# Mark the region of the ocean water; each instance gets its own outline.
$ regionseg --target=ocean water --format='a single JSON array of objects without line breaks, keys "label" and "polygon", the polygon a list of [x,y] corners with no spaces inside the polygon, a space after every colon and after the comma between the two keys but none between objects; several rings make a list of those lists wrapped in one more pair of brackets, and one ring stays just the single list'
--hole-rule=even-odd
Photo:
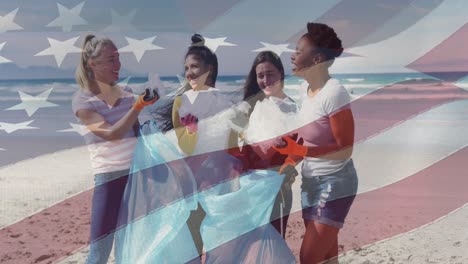
[{"label": "ocean water", "polygon": [[[50,101],[58,101],[67,102],[78,87],[74,79],[41,79],[37,80],[0,80],[0,111],[9,105],[8,101],[13,101],[13,105],[19,100],[18,95],[19,91],[32,94],[38,94],[51,88],[54,88],[50,97]],[[420,73],[381,73],[377,74],[337,74],[332,76],[338,79],[347,89],[353,95],[361,95],[366,94],[390,84],[411,80],[434,79],[433,77]],[[218,76],[216,88],[228,90],[234,90],[241,89],[245,81],[246,76]],[[285,90],[289,96],[294,97],[298,92],[302,79],[294,76],[286,76],[285,83]],[[135,91],[140,91],[147,80],[147,77],[130,77],[120,80],[121,82],[128,81],[128,85]],[[173,90],[181,86],[178,77],[161,77],[162,84],[169,90]],[[468,78],[465,78],[455,84],[462,88],[468,88]]]},{"label": "ocean water", "polygon": [[[42,79],[40,80],[0,80],[0,122],[15,122],[26,121],[38,117],[43,118],[48,111],[46,110],[53,110],[54,117],[69,116],[71,113],[71,99],[74,93],[79,89],[74,79]],[[339,80],[349,92],[352,98],[356,99],[388,85],[411,80],[435,79],[427,75],[420,73],[388,73],[384,74],[338,74],[332,76]],[[29,118],[24,110],[8,111],[3,111],[21,102],[18,92],[21,92],[32,95],[37,95],[52,88],[53,89],[48,100],[49,101],[59,105],[59,107],[47,108],[42,108]],[[245,76],[218,76],[216,88],[224,90],[233,91],[242,89],[245,81]],[[300,87],[303,80],[294,76],[286,76],[285,81],[285,92],[299,104],[301,104],[301,96],[304,92]],[[147,81],[147,77],[131,77],[120,80],[121,83],[127,83],[135,93],[140,93],[144,90],[144,86]],[[165,88],[165,92],[168,93],[180,87],[179,78],[175,77],[161,77],[161,82]],[[459,87],[468,90],[468,78],[461,80],[455,84]],[[74,118],[69,121],[74,122]]]},{"label": "ocean water", "polygon": [[[78,123],[71,110],[71,101],[74,93],[79,89],[74,79],[44,79],[42,80],[0,80],[0,122],[17,123],[32,121],[29,125],[37,129],[18,130],[9,134],[4,131],[0,130],[0,150],[0,167],[15,162],[47,153],[82,145],[84,143],[82,138],[78,133],[70,132],[58,132],[71,128],[70,123]],[[340,74],[334,75],[344,86],[348,90],[353,100],[392,84],[413,80],[431,79],[431,77],[420,73],[392,73],[388,74]],[[468,106],[465,99],[436,109],[417,116],[415,119],[444,122],[451,121],[468,121]],[[48,101],[59,106],[39,109],[31,117],[23,110],[6,110],[20,103],[20,92],[35,96],[52,88]],[[216,88],[232,91],[242,89],[246,76],[219,76],[217,82]],[[285,92],[299,104],[301,103],[301,94],[305,92],[300,89],[302,80],[294,76],[287,76],[285,80]],[[136,94],[142,91],[147,78],[137,77],[124,79]],[[162,77],[161,80],[166,92],[170,92],[180,87],[179,78],[175,77]],[[468,78],[455,83],[461,88],[468,89]]]}]

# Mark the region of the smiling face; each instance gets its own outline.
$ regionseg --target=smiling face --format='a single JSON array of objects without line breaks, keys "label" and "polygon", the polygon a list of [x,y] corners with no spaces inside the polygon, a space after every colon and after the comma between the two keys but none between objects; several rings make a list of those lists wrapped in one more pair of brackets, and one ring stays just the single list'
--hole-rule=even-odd
[{"label": "smiling face", "polygon": [[282,77],[280,72],[272,63],[268,62],[264,62],[256,65],[256,73],[257,83],[259,87],[264,93],[266,97],[272,96],[281,98],[284,97],[283,88],[283,84]]},{"label": "smiling face", "polygon": [[310,41],[306,38],[302,37],[297,44],[295,53],[291,57],[291,62],[293,65],[292,71],[294,75],[303,78],[307,75],[308,71],[312,69],[314,65],[318,63],[315,61],[317,58],[313,51],[314,47]]},{"label": "smiling face", "polygon": [[119,78],[119,73],[121,65],[119,58],[119,54],[117,48],[112,45],[107,45],[103,47],[99,56],[95,58],[90,60],[89,65],[94,75],[94,79],[100,82],[105,83],[111,85],[117,82]]},{"label": "smiling face", "polygon": [[193,90],[201,90],[206,88],[211,85],[207,83],[207,79],[210,73],[211,65],[208,65],[204,62],[194,55],[188,55],[185,61],[185,77],[189,82]]}]

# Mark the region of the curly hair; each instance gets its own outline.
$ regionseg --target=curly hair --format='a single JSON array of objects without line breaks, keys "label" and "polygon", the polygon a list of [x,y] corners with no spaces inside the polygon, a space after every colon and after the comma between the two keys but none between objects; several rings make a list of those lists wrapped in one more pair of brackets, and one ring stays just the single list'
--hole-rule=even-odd
[{"label": "curly hair", "polygon": [[307,32],[301,37],[307,39],[319,49],[325,56],[327,60],[332,60],[338,57],[342,54],[343,50],[342,41],[337,35],[333,28],[325,24],[319,23],[307,23]]}]

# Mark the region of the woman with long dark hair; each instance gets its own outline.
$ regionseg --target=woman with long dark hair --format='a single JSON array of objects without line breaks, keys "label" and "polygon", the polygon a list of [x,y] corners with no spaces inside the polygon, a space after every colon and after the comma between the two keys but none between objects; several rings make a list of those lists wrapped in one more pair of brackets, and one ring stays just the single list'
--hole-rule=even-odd
[{"label": "woman with long dark hair", "polygon": [[[174,128],[177,139],[176,143],[182,151],[178,154],[159,131],[154,120],[141,129],[141,138],[135,154],[131,175],[124,200],[124,205],[129,215],[122,215],[122,222],[128,226],[119,230],[123,243],[119,244],[122,254],[118,262],[166,263],[199,262],[198,256],[204,249],[206,253],[205,263],[256,263],[260,261],[267,263],[294,263],[294,257],[283,239],[269,222],[273,204],[284,178],[275,171],[264,170],[250,171],[242,176],[242,162],[234,156],[231,149],[237,145],[237,138],[232,137],[230,120],[242,109],[245,104],[235,105],[243,98],[214,88],[217,72],[217,60],[215,54],[204,45],[202,36],[195,35],[185,57],[185,76],[188,84],[173,99],[170,124]],[[195,251],[194,241],[197,246]]]},{"label": "woman with long dark hair", "polygon": [[[276,171],[255,170],[242,173],[243,164],[232,151],[237,145],[237,139],[231,131],[230,121],[234,115],[245,115],[245,103],[236,104],[239,97],[214,88],[217,65],[210,50],[199,42],[190,47],[185,58],[185,75],[192,89],[187,91],[174,101],[173,120],[179,144],[184,153],[193,155],[187,159],[197,182],[199,192],[197,196],[201,207],[192,215],[192,219],[199,219],[197,213],[203,208],[206,214],[199,228],[206,255],[206,263],[257,262],[261,260],[266,263],[294,263],[294,258],[285,242],[269,222],[274,201],[283,180]],[[282,92],[282,83],[271,79],[270,63],[266,60],[256,65],[256,69],[264,66],[268,68],[255,73],[255,77],[266,79],[255,83],[260,83],[262,91],[267,97],[271,96],[280,100],[286,98]],[[196,242],[195,231],[192,227],[192,234]],[[284,79],[284,75],[279,74],[279,80]],[[289,100],[283,105],[288,106]]]},{"label": "woman with long dark hair", "polygon": [[[255,144],[258,140],[263,142],[263,137],[270,137],[261,131],[276,131],[275,136],[281,135],[284,130],[279,128],[289,115],[294,113],[296,108],[294,102],[283,93],[284,72],[280,58],[271,52],[262,52],[255,59],[243,90],[245,100],[234,108],[248,104],[255,107],[250,113],[237,112],[237,117],[247,115],[251,119],[246,129],[243,124],[235,127],[245,141],[254,144],[241,146],[242,150],[236,153],[235,148],[228,151],[229,155],[215,155],[214,162],[204,162],[201,167],[201,172],[222,181],[201,191],[199,198],[201,204],[207,213],[206,217],[201,226],[203,240],[206,251],[206,263],[294,263],[295,259],[280,233],[287,222],[279,218],[287,214],[290,198],[286,192],[290,189],[290,185],[279,191],[286,177],[279,174],[276,168],[271,168],[270,159],[278,159],[278,155],[270,156],[271,144]],[[261,118],[269,118],[265,111],[269,111],[278,123],[272,125],[267,121],[262,123]],[[242,173],[236,172],[240,169],[228,164],[241,165],[234,157],[242,159]],[[276,225],[277,230],[268,222],[273,221]],[[280,158],[277,164],[281,164],[284,160]],[[290,184],[289,178],[283,186]],[[284,198],[282,194],[276,195],[285,191]],[[226,178],[226,173],[232,174]]]},{"label": "woman with long dark hair", "polygon": [[[226,120],[222,120],[221,115],[235,103],[235,98],[229,98],[221,91],[215,88],[218,71],[218,62],[216,54],[204,45],[204,38],[196,33],[192,38],[192,43],[185,56],[184,72],[188,88],[180,95],[175,97],[172,110],[172,122],[177,138],[179,147],[187,157],[186,161],[192,170],[199,191],[224,181],[232,172],[238,161],[226,154],[224,151],[237,143],[230,140],[230,129]],[[195,212],[194,210],[188,220],[188,224],[200,255],[202,254],[203,241],[200,232],[201,223],[206,214],[200,204]],[[223,167],[223,174],[215,173],[215,167]]]},{"label": "woman with long dark hair", "polygon": [[[185,76],[187,81],[174,95],[163,98],[164,102],[153,110],[153,119],[144,124],[140,129],[141,136],[136,149],[130,177],[127,185],[119,221],[121,228],[118,232],[119,246],[118,263],[140,262],[145,263],[184,263],[189,261],[199,264],[203,247],[200,231],[200,225],[205,213],[198,204],[197,193],[202,182],[197,171],[204,160],[195,155],[200,153],[196,143],[203,139],[206,128],[206,119],[218,112],[223,108],[229,108],[227,102],[219,102],[221,98],[214,100],[216,89],[212,87],[216,83],[217,71],[217,58],[208,48],[200,44],[204,39],[197,34],[192,37],[192,43],[185,56]],[[219,104],[203,104],[201,109],[199,100],[206,100],[208,96],[213,102],[218,100]],[[177,142],[172,142],[168,133],[176,133]]]},{"label": "woman with long dark hair", "polygon": [[288,123],[297,111],[297,107],[294,101],[284,93],[284,81],[285,75],[283,65],[281,59],[273,52],[269,51],[265,51],[258,54],[255,58],[246,80],[244,87],[244,100],[250,104],[252,109],[249,115],[249,122],[246,130],[242,132],[242,137],[247,144],[243,150],[244,151],[249,168],[274,170],[286,175],[286,179],[279,192],[274,205],[271,216],[272,224],[285,239],[287,223],[292,204],[292,196],[291,185],[297,173],[294,167],[290,167],[286,170],[276,165],[285,163],[286,155],[282,155],[270,148],[278,142],[278,137],[288,131]]},{"label": "woman with long dark hair", "polygon": [[[222,182],[227,177],[233,178],[238,161],[226,153],[229,143],[230,128],[224,114],[237,99],[215,88],[218,66],[217,57],[210,49],[203,45],[204,39],[196,33],[192,38],[192,43],[185,55],[185,73],[186,83],[171,97],[162,98],[166,101],[152,110],[154,119],[144,124],[140,129],[141,136],[136,149],[130,177],[124,197],[119,222],[121,228],[118,232],[119,242],[119,252],[117,260],[120,263],[137,262],[148,263],[183,263],[189,261],[199,263],[203,248],[203,243],[200,232],[201,223],[206,213],[199,204],[200,196],[198,192]],[[176,142],[170,141],[172,131],[176,134]],[[229,192],[229,188],[223,191]]]}]

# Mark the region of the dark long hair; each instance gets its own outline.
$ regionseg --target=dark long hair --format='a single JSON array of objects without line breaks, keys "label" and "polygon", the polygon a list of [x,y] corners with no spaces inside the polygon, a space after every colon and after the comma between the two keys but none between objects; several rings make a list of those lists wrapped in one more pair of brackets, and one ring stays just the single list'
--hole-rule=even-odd
[{"label": "dark long hair", "polygon": [[194,34],[191,38],[192,44],[189,48],[185,56],[185,60],[186,58],[191,55],[195,57],[199,60],[203,62],[207,65],[211,65],[212,69],[207,79],[208,85],[214,87],[215,85],[218,73],[218,62],[216,54],[210,50],[206,45],[205,47],[205,41],[203,37],[199,34]]},{"label": "dark long hair", "polygon": [[[192,43],[185,54],[184,59],[185,59],[190,55],[192,55],[207,65],[212,65],[212,70],[209,75],[207,80],[207,84],[214,87],[215,85],[218,73],[218,62],[216,54],[204,45],[204,38],[199,34],[194,34],[191,38]],[[173,103],[176,96],[180,96],[185,92],[191,89],[190,85],[187,82],[184,87],[173,97],[160,99],[161,102],[158,101],[155,108],[151,112],[154,120],[155,120],[160,130],[164,133],[173,129],[172,115]]]},{"label": "dark long hair", "polygon": [[271,51],[263,51],[258,54],[255,58],[246,80],[243,90],[244,90],[244,101],[246,101],[251,105],[251,112],[257,102],[265,98],[264,94],[261,90],[257,82],[256,68],[259,64],[263,63],[268,62],[277,68],[281,75],[281,82],[284,82],[285,74],[283,65],[281,60],[278,55]]}]

